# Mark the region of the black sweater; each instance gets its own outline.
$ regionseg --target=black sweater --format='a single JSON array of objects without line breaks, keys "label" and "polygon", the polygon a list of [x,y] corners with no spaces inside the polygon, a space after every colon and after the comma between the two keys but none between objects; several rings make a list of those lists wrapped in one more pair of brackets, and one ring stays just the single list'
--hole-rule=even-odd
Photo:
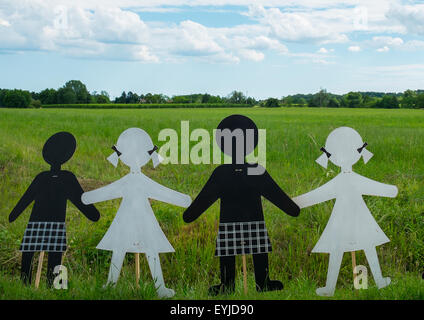
[{"label": "black sweater", "polygon": [[196,219],[219,198],[220,200],[220,223],[235,222],[264,221],[261,199],[262,195],[283,211],[292,216],[298,216],[300,209],[280,188],[266,171],[261,175],[248,175],[247,170],[249,166],[254,167],[248,164],[225,164],[216,168],[200,193],[184,213],[183,218],[185,222],[191,222]]},{"label": "black sweater", "polygon": [[35,201],[29,221],[32,222],[65,222],[66,214],[66,204],[68,199],[89,219],[96,222],[100,217],[98,210],[92,205],[86,205],[82,203],[81,198],[82,193],[84,192],[74,174],[68,171],[46,171],[37,175],[29,187],[10,214],[9,219],[10,222],[14,221],[25,209],[33,201]]}]

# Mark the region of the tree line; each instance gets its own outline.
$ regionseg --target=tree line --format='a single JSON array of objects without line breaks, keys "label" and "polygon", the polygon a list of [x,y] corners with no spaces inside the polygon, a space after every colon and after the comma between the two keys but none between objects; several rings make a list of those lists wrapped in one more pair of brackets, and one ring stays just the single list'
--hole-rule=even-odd
[{"label": "tree line", "polygon": [[389,108],[393,109],[400,108],[424,108],[424,90],[407,90],[402,93],[363,92],[352,92],[342,95],[338,95],[327,92],[325,89],[321,89],[320,91],[314,94],[299,94],[286,96],[279,100],[277,99],[269,101],[269,98],[265,102],[265,106],[272,107],[283,106],[287,107],[294,106],[317,107],[325,107],[336,108],[340,107],[345,108]]},{"label": "tree line", "polygon": [[33,92],[17,89],[0,89],[0,106],[22,108],[33,107],[37,108],[43,105],[92,104],[208,104],[235,104],[266,107],[290,107],[294,106],[307,107],[324,107],[337,108],[341,107],[356,108],[424,108],[424,90],[407,90],[402,93],[360,92],[352,92],[342,95],[332,94],[323,89],[314,94],[302,94],[290,95],[280,98],[271,98],[260,100],[246,96],[243,92],[235,91],[226,96],[212,95],[207,93],[201,94],[177,95],[170,97],[166,95],[149,93],[143,94],[138,94],[131,91],[123,91],[121,95],[112,100],[106,91],[95,91],[90,93],[85,84],[78,80],[72,80],[65,83],[65,85],[57,89],[45,89],[39,92]]}]

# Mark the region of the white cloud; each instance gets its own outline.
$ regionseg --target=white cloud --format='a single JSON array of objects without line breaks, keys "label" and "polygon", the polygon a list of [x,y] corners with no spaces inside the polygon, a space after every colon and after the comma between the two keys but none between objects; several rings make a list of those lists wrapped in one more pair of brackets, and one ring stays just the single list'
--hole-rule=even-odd
[{"label": "white cloud", "polygon": [[267,9],[259,5],[249,6],[249,11],[245,14],[251,18],[256,20],[261,24],[269,28],[271,34],[277,38],[284,41],[307,41],[321,43],[337,43],[349,41],[347,35],[343,33],[343,29],[335,28],[336,25],[340,25],[345,23],[347,19],[342,13],[337,10],[313,11],[304,11],[288,12],[282,11],[278,8],[271,8]]},{"label": "white cloud", "polygon": [[359,52],[361,51],[361,47],[359,46],[349,46],[348,49],[349,51],[354,52]]},{"label": "white cloud", "polygon": [[381,36],[376,36],[372,38],[374,45],[378,46],[382,46],[382,45],[390,47],[395,47],[403,45],[404,43],[403,39],[399,38],[399,37]]},{"label": "white cloud", "polygon": [[[0,50],[14,51],[25,50],[45,50],[73,56],[111,59],[134,60],[150,62],[171,61],[183,61],[189,59],[198,59],[204,61],[237,63],[242,59],[262,62],[266,57],[269,50],[285,56],[305,59],[311,62],[322,63],[323,58],[328,59],[334,50],[327,47],[329,43],[347,43],[351,34],[359,32],[370,35],[371,39],[348,47],[348,51],[357,52],[361,51],[361,47],[371,47],[377,50],[387,51],[393,48],[404,48],[410,50],[418,50],[422,45],[414,40],[404,43],[403,38],[383,35],[389,32],[421,32],[423,5],[399,6],[401,0],[378,0],[370,2],[365,0],[344,0],[340,1],[324,0],[284,0],[257,0],[253,6],[249,0],[199,0],[195,2],[191,0],[144,0],[141,6],[140,1],[132,0],[75,0],[71,2],[63,0],[33,0],[29,2],[24,0],[3,0],[0,10]],[[211,6],[222,6],[222,10],[227,10],[227,5],[246,6],[246,12],[242,13],[252,20],[252,23],[226,27],[215,28],[207,27],[197,21],[187,20],[175,24],[164,21],[147,23],[135,12],[180,12],[186,10],[186,5],[192,7]],[[291,42],[321,45],[315,54],[290,53],[287,45]]]},{"label": "white cloud", "polygon": [[265,55],[261,52],[255,50],[247,49],[242,49],[239,51],[241,56],[249,60],[256,61],[262,61],[265,57]]},{"label": "white cloud", "polygon": [[11,26],[9,22],[10,21],[5,20],[0,18],[0,26],[5,27],[9,27]]},{"label": "white cloud", "polygon": [[377,51],[378,52],[388,52],[390,50],[388,46],[383,46],[385,47],[378,48]]},{"label": "white cloud", "polygon": [[417,4],[415,5],[394,5],[387,11],[386,16],[389,19],[397,22],[401,24],[404,28],[404,33],[408,32],[413,34],[424,35],[424,4]]}]

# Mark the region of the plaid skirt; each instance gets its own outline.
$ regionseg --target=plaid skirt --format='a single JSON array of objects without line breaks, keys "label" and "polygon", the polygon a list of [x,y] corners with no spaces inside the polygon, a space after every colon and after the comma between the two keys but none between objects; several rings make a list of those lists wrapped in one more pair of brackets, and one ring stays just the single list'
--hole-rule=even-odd
[{"label": "plaid skirt", "polygon": [[66,231],[65,222],[29,222],[27,227],[20,247],[20,251],[25,252],[34,252],[38,251],[55,252],[62,252],[66,251]]},{"label": "plaid skirt", "polygon": [[250,222],[220,223],[218,235],[216,242],[215,256],[231,256],[243,254],[255,254],[271,252],[272,249],[267,230],[264,221],[254,221]]}]

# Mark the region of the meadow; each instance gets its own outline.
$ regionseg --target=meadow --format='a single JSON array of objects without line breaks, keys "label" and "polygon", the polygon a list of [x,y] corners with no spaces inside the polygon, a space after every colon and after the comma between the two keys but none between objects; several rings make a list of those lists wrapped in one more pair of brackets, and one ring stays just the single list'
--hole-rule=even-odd
[{"label": "meadow", "polygon": [[[392,285],[378,291],[369,271],[369,290],[357,290],[353,288],[351,257],[349,253],[345,254],[334,299],[424,299],[424,188],[424,110],[414,110],[287,108],[266,109],[261,108],[227,109],[186,109],[104,110],[88,109],[0,109],[0,299],[157,299],[146,260],[142,257],[140,288],[136,288],[134,258],[132,254],[127,254],[120,280],[115,288],[102,289],[107,277],[111,253],[95,249],[113,219],[119,205],[119,200],[96,204],[102,218],[96,223],[90,222],[69,203],[67,217],[68,249],[64,255],[63,264],[68,268],[69,290],[47,289],[45,285],[45,266],[40,288],[24,287],[20,281],[20,258],[19,246],[30,214],[30,207],[11,225],[8,221],[9,214],[36,174],[48,168],[40,153],[47,137],[58,131],[69,131],[75,135],[78,144],[74,157],[62,168],[74,172],[85,190],[90,190],[107,184],[125,175],[129,170],[120,163],[116,169],[106,159],[121,132],[130,127],[140,127],[147,131],[159,148],[158,134],[161,129],[170,128],[180,132],[180,120],[190,120],[190,129],[203,128],[211,132],[225,116],[236,113],[250,116],[259,127],[267,130],[267,170],[288,195],[295,196],[316,188],[338,174],[338,168],[330,163],[327,171],[315,163],[327,136],[335,127],[351,126],[360,133],[374,157],[366,165],[361,161],[354,166],[355,172],[380,182],[397,185],[400,191],[396,198],[365,197],[365,200],[376,220],[391,241],[377,248],[383,275],[392,277]],[[241,266],[241,258],[237,257],[237,281],[235,294],[216,297],[220,299],[327,299],[315,295],[315,289],[325,284],[328,260],[328,255],[311,253],[329,218],[334,201],[330,201],[302,210],[298,218],[288,216],[263,199],[265,219],[274,251],[269,255],[271,278],[281,280],[285,286],[284,291],[256,293],[251,257],[248,257],[248,294],[243,293]],[[218,201],[194,223],[185,224],[182,219],[183,208],[153,201],[152,207],[161,226],[176,252],[160,255],[167,286],[176,290],[175,299],[211,299],[207,292],[210,285],[219,283],[219,262],[214,253],[219,215]],[[195,197],[217,165],[196,165],[192,164],[160,165],[154,169],[150,163],[142,169],[145,174],[164,185]],[[357,264],[367,265],[363,252],[357,252]]]}]

